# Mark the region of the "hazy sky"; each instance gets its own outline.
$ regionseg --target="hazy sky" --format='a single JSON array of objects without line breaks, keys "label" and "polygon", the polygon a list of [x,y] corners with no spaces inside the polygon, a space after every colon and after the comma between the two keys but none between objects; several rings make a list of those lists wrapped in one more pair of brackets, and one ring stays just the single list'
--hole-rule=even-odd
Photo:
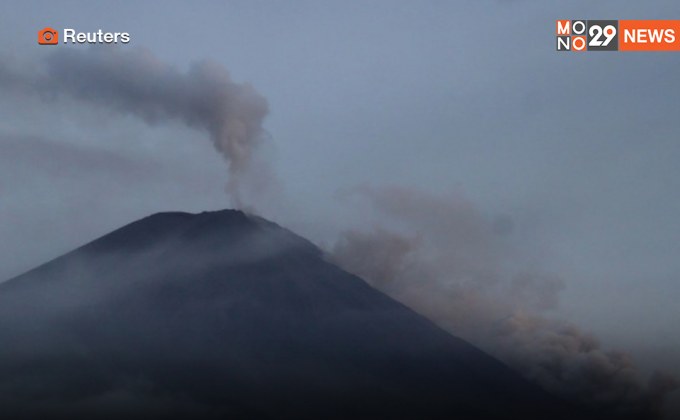
[{"label": "hazy sky", "polygon": [[[282,183],[287,201],[285,211],[265,215],[321,243],[333,241],[335,233],[359,217],[337,193],[360,184],[409,186],[442,195],[463,194],[489,217],[504,217],[515,225],[511,235],[524,262],[558,272],[566,281],[559,315],[597,333],[608,344],[633,351],[641,360],[668,359],[680,353],[680,275],[680,101],[680,53],[556,53],[554,46],[554,19],[679,19],[680,5],[677,1],[476,1],[308,2],[3,2],[0,8],[0,60],[21,68],[42,59],[58,47],[38,46],[35,33],[43,27],[130,32],[132,40],[127,48],[143,47],[183,71],[194,61],[207,58],[223,63],[237,82],[250,82],[269,101],[270,113],[265,122],[271,141],[264,149]],[[149,126],[135,118],[66,99],[28,97],[0,90],[0,279],[8,278],[140,217],[162,210],[197,211],[227,207],[225,167],[204,133],[176,124]]]}]

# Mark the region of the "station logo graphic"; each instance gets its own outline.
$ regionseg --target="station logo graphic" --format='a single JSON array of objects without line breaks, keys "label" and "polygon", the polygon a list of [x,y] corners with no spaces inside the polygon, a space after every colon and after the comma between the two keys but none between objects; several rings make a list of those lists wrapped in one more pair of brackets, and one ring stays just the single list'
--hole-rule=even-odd
[{"label": "station logo graphic", "polygon": [[680,20],[556,20],[556,51],[562,51],[583,52],[588,51],[680,51]]}]

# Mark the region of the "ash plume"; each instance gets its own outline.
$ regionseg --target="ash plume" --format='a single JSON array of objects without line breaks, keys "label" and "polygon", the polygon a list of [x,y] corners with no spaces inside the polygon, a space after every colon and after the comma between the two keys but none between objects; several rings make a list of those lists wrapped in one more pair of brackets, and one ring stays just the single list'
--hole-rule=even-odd
[{"label": "ash plume", "polygon": [[7,64],[0,67],[0,84],[19,90],[36,92],[44,96],[65,94],[82,101],[107,107],[123,114],[132,114],[150,124],[157,124],[176,119],[191,127],[207,131],[216,149],[225,158],[229,173],[227,191],[236,207],[244,207],[244,192],[266,188],[270,183],[268,168],[255,159],[255,152],[266,136],[262,124],[268,112],[268,102],[251,85],[235,83],[225,68],[218,63],[211,61],[196,62],[184,73],[165,63],[145,49],[91,48],[87,49],[61,49],[47,57],[43,72],[30,74],[14,72]]},{"label": "ash plume", "polygon": [[604,350],[596,338],[572,324],[551,318],[549,311],[557,306],[564,283],[559,276],[533,269],[524,269],[513,263],[513,250],[500,238],[496,223],[488,220],[467,201],[459,197],[445,199],[409,189],[363,187],[355,193],[367,200],[382,222],[371,231],[349,230],[341,236],[329,257],[344,268],[364,278],[372,285],[435,321],[442,327],[491,353],[548,390],[571,401],[576,401],[604,411],[613,418],[653,418],[660,415],[664,395],[677,388],[677,380],[664,373],[654,372],[647,382],[625,352]]}]

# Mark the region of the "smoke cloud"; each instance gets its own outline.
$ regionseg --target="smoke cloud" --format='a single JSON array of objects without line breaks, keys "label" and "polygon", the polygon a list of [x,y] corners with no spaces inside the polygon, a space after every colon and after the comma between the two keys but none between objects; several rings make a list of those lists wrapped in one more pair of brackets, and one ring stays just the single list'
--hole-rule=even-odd
[{"label": "smoke cloud", "polygon": [[90,48],[86,49],[60,49],[47,58],[43,72],[31,74],[14,71],[6,65],[0,69],[0,83],[15,89],[37,92],[45,97],[65,94],[86,102],[105,106],[123,114],[132,114],[152,125],[176,119],[191,127],[207,131],[215,147],[224,158],[228,166],[229,174],[227,190],[235,206],[244,207],[244,192],[257,193],[272,183],[268,168],[255,158],[256,150],[267,136],[261,124],[268,113],[268,103],[251,85],[234,83],[225,68],[212,60],[194,63],[185,74],[165,63],[145,49]]},{"label": "smoke cloud", "polygon": [[379,216],[382,223],[371,231],[346,231],[336,244],[330,258],[346,269],[366,279],[369,283],[438,323],[442,327],[491,353],[548,390],[569,400],[581,402],[608,413],[612,417],[652,418],[660,413],[664,396],[678,386],[674,378],[655,371],[647,381],[624,352],[603,350],[595,337],[568,323],[550,317],[550,310],[557,306],[564,283],[560,276],[534,269],[526,269],[516,263],[513,250],[502,237],[508,230],[509,221],[496,222],[488,220],[467,201],[460,197],[445,199],[409,189],[364,187],[356,190],[356,194],[367,200]]}]

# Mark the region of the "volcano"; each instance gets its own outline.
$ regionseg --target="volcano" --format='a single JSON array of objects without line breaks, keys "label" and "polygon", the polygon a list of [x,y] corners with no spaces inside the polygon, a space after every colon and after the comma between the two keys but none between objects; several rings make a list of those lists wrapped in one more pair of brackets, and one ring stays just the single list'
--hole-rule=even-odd
[{"label": "volcano", "polygon": [[369,286],[365,281],[331,264],[314,244],[269,221],[236,210],[198,213],[158,213],[128,225],[0,285],[0,410],[5,418],[196,418],[349,419],[436,418],[477,419],[572,418],[573,409],[530,383],[497,360],[439,328],[420,315]]}]

